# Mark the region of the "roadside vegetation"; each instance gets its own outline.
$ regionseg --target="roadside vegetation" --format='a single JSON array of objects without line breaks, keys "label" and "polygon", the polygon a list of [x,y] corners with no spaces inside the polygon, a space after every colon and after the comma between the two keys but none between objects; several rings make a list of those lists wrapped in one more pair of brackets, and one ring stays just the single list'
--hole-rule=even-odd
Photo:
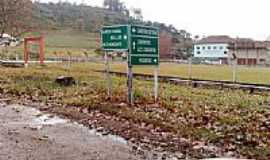
[{"label": "roadside vegetation", "polygon": [[[193,65],[192,68],[192,78],[197,79],[207,80],[228,81],[232,81],[232,75],[233,77],[232,70],[233,70],[231,66],[223,65]],[[270,82],[270,72],[269,68],[265,67],[257,67],[239,66],[237,70],[237,82],[253,83],[264,84],[269,84]],[[161,63],[160,68],[159,66],[160,74],[160,75],[171,76],[178,76],[184,78],[189,78],[188,73],[188,65],[186,64],[168,63]],[[153,67],[134,67],[134,73],[153,74]],[[126,63],[112,63],[112,69],[113,71],[122,72],[126,72]]]},{"label": "roadside vegetation", "polygon": [[[71,29],[67,29],[63,30],[64,29],[60,30],[50,30],[44,31],[45,43],[45,54],[47,58],[60,57],[66,57],[70,56],[75,57],[86,57],[86,52],[88,56],[96,56],[95,50],[99,48],[99,37],[98,33],[92,33],[84,31],[76,31]],[[23,44],[22,44],[16,47],[9,47],[1,48],[0,51],[0,58],[5,60],[10,59],[15,59],[17,55],[21,60],[23,56]],[[38,46],[34,44],[30,44],[29,47],[30,51],[34,57],[38,57]],[[26,34],[25,34],[21,37],[31,37],[40,36],[40,33],[35,32],[31,32]]]},{"label": "roadside vegetation", "polygon": [[[107,123],[95,124],[107,127],[110,132],[121,135],[127,139],[136,139],[136,141],[166,148],[172,151],[185,151],[186,156],[195,158],[216,157],[223,155],[252,158],[263,160],[269,159],[270,155],[270,110],[269,106],[270,102],[269,93],[253,94],[253,95],[240,91],[205,89],[200,88],[196,89],[189,87],[179,86],[163,83],[160,84],[160,96],[158,105],[154,103],[152,91],[153,87],[152,82],[135,80],[134,85],[135,89],[134,93],[135,99],[135,106],[128,106],[126,103],[126,78],[113,77],[113,97],[107,97],[106,92],[106,82],[103,74],[94,72],[91,69],[102,69],[103,65],[92,63],[81,63],[79,64],[73,64],[70,69],[65,65],[31,66],[28,68],[0,68],[0,91],[1,95],[11,95],[15,98],[17,103],[38,103],[49,107],[51,111],[74,117],[79,113],[83,113],[89,115],[83,118],[89,119],[97,113],[104,114],[108,118],[102,118],[102,123],[107,119]],[[53,81],[60,75],[73,76],[77,82],[76,86],[64,87],[57,84]],[[120,132],[124,124],[127,124],[124,129],[126,131]]]}]

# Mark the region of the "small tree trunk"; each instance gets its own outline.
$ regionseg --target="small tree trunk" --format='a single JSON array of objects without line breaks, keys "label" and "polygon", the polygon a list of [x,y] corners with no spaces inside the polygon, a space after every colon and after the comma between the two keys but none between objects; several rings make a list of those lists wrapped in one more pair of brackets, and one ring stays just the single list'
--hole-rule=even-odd
[{"label": "small tree trunk", "polygon": [[3,38],[4,32],[6,31],[2,30],[0,34],[0,38]]}]

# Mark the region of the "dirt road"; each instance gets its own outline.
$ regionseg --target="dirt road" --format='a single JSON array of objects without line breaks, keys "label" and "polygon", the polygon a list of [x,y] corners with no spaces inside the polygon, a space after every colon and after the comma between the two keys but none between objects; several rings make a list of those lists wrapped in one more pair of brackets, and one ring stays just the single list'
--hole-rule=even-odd
[{"label": "dirt road", "polygon": [[127,142],[119,137],[113,136],[102,136],[93,130],[90,130],[78,124],[53,116],[44,114],[32,108],[15,105],[6,106],[0,103],[0,160],[126,160],[141,159],[131,153],[131,149],[128,145]]}]

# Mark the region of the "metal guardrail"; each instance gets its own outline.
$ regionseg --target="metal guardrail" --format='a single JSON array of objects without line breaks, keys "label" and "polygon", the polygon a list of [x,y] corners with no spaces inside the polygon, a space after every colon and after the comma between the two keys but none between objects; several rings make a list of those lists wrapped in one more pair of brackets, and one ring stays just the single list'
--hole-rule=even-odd
[{"label": "metal guardrail", "polygon": [[[195,88],[200,87],[216,88],[221,89],[226,89],[224,88],[232,89],[236,89],[248,91],[251,94],[257,91],[260,92],[270,92],[270,84],[261,84],[247,83],[243,83],[239,82],[235,83],[230,81],[221,81],[209,80],[195,79],[191,79],[183,78],[175,76],[164,76],[162,75],[158,77],[161,82],[169,83],[177,85],[190,85]],[[153,75],[148,74],[134,73],[133,76],[134,78],[146,80],[151,80],[154,78]],[[126,76],[127,74],[128,73],[111,71],[110,74],[112,74],[118,76]],[[106,71],[102,70],[93,70],[96,72],[100,72],[104,73]]]}]

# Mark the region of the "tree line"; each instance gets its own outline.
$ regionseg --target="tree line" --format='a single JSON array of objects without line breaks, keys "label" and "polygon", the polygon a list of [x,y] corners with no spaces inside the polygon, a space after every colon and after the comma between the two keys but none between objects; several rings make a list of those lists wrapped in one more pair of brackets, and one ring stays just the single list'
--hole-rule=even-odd
[{"label": "tree line", "polygon": [[172,25],[167,25],[164,23],[148,21],[144,21],[142,10],[138,8],[127,9],[125,3],[120,0],[104,0],[103,6],[102,8],[89,6],[85,4],[79,4],[59,1],[58,3],[41,3],[37,1],[33,2],[30,0],[0,0],[0,38],[4,33],[8,33],[14,36],[17,36],[25,32],[33,30],[36,31],[40,30],[53,29],[74,28],[72,29],[93,32],[98,32],[103,25],[124,24],[135,24],[159,27],[160,31],[172,38],[175,48],[176,46],[175,52],[181,55],[182,54],[192,47],[192,42],[191,35],[188,31],[178,29]]},{"label": "tree line", "polygon": [[2,37],[4,33],[8,33],[17,36],[24,32],[28,31],[30,27],[29,23],[31,23],[32,15],[32,2],[29,0],[1,0],[0,3],[0,37]]}]

